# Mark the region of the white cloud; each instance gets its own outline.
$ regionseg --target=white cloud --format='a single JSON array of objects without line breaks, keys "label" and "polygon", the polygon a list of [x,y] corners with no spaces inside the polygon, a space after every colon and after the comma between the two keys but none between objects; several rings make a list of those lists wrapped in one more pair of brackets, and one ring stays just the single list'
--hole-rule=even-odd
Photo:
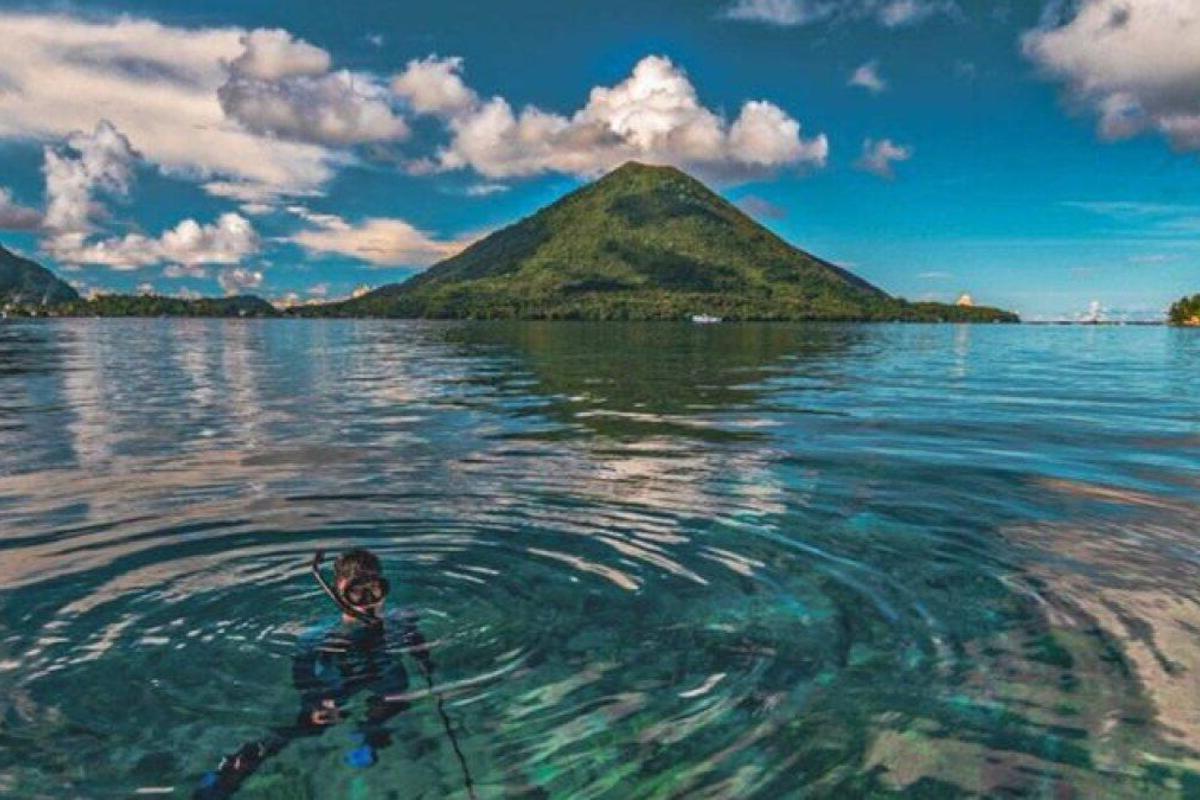
[{"label": "white cloud", "polygon": [[831,17],[837,10],[837,3],[820,0],[737,0],[723,12],[726,18],[737,20],[762,22],[783,26],[804,25]]},{"label": "white cloud", "polygon": [[[106,119],[153,166],[170,176],[197,181],[212,195],[237,201],[246,214],[267,214],[283,197],[318,196],[337,170],[357,160],[348,146],[402,139],[409,131],[400,109],[443,119],[451,140],[433,156],[411,160],[412,172],[470,168],[489,178],[557,172],[590,178],[629,159],[675,164],[715,177],[746,177],[780,169],[824,165],[829,147],[824,135],[802,138],[798,121],[765,99],[747,102],[731,120],[701,104],[688,77],[665,57],[643,58],[628,79],[612,87],[596,87],[583,107],[568,116],[530,106],[517,111],[503,98],[482,99],[462,79],[462,59],[432,56],[411,62],[389,87],[376,75],[333,70],[328,52],[283,30],[178,27],[132,17],[86,18],[64,14],[0,12],[0,36],[8,47],[0,67],[0,138],[55,142]],[[58,216],[60,228],[78,232],[85,227]]]},{"label": "white cloud", "polygon": [[477,104],[478,98],[475,92],[467,87],[462,77],[463,59],[455,57],[443,58],[433,55],[423,59],[409,61],[404,72],[396,76],[392,82],[392,89],[395,94],[405,100],[416,113],[443,116],[453,116],[469,110]]},{"label": "white cloud", "polygon": [[286,77],[322,75],[330,70],[332,61],[328,53],[320,48],[298,39],[288,32],[280,29],[256,29],[242,37],[243,52],[229,64],[231,71],[239,75],[265,81],[276,81]]},{"label": "white cloud", "polygon": [[122,271],[158,264],[177,265],[168,277],[197,276],[202,265],[235,265],[260,250],[260,239],[249,222],[238,214],[226,212],[213,224],[203,225],[191,219],[185,220],[156,239],[137,233],[87,242],[82,239],[57,243],[50,252],[59,260],[74,264],[99,265]]},{"label": "white cloud", "polygon": [[954,0],[841,0],[837,3],[833,0],[735,0],[722,14],[725,18],[744,21],[759,22],[780,26],[801,26],[832,19],[851,20],[872,19],[888,29],[916,24],[938,14],[955,15],[961,13]]},{"label": "white cloud", "polygon": [[189,278],[203,278],[207,277],[207,270],[202,266],[197,265],[187,266],[180,264],[169,264],[163,270],[163,276],[170,279]]},{"label": "white cloud", "polygon": [[8,189],[0,188],[0,230],[21,231],[30,231],[39,229],[42,225],[42,214],[35,209],[24,206],[16,202]]},{"label": "white cloud", "polygon": [[136,289],[136,293],[143,296],[154,295],[156,292],[154,285],[149,282],[138,283]]},{"label": "white cloud", "polygon": [[90,134],[76,132],[68,137],[64,147],[45,146],[43,154],[43,171],[47,204],[43,225],[47,235],[42,244],[43,250],[55,257],[75,263],[81,263],[77,257],[86,247],[85,240],[95,229],[95,221],[108,215],[106,209],[96,196],[100,192],[120,196],[128,195],[137,156],[128,139],[107,120],[101,120]]},{"label": "white cloud", "polygon": [[118,271],[128,271],[155,264],[160,262],[157,240],[140,234],[128,234],[123,237],[113,237],[87,242],[82,236],[58,237],[42,244],[45,251],[69,267],[85,265],[106,266]]},{"label": "white cloud", "polygon": [[0,139],[58,141],[78,130],[91,130],[101,118],[111,121],[150,162],[169,174],[243,183],[259,187],[265,195],[292,194],[317,191],[332,175],[339,156],[326,148],[302,143],[282,141],[228,123],[216,93],[228,78],[227,65],[242,54],[244,31],[234,28],[181,28],[128,17],[99,22],[65,15],[0,12],[0,37],[6,44],[0,67]]},{"label": "white cloud", "polygon": [[100,120],[91,134],[75,132],[67,138],[65,147],[57,148],[47,146],[44,150],[43,172],[46,185],[47,207],[44,224],[55,236],[85,235],[93,229],[92,221],[105,212],[94,196],[98,190],[122,196],[128,193],[133,174],[133,166],[137,156],[128,139],[107,120]]},{"label": "white cloud", "polygon": [[875,11],[875,15],[881,25],[890,28],[912,25],[938,14],[954,15],[959,10],[953,1],[947,0],[940,2],[936,0],[892,0],[881,4]]},{"label": "white cloud", "polygon": [[98,223],[109,215],[97,194],[128,195],[134,178],[134,166],[139,156],[126,137],[107,120],[101,120],[90,134],[74,132],[61,147],[45,146],[43,169],[47,207],[42,224],[45,234],[41,250],[70,266],[85,264],[108,266],[121,271],[162,263],[193,269],[205,264],[235,264],[259,249],[259,237],[245,217],[232,213],[222,214],[214,224],[204,225],[188,218],[155,239],[139,233],[93,239]]},{"label": "white cloud", "polygon": [[239,205],[239,209],[244,213],[253,216],[262,216],[270,214],[276,210],[275,206],[269,203],[256,201],[244,202]]},{"label": "white cloud", "polygon": [[239,268],[222,271],[218,276],[218,284],[227,295],[236,295],[261,286],[264,277],[262,272]]},{"label": "white cloud", "polygon": [[408,126],[392,109],[387,89],[372,75],[347,71],[329,72],[331,61],[328,53],[281,30],[256,30],[241,38],[244,49],[241,55],[229,63],[229,78],[217,91],[221,107],[227,115],[251,131],[290,140],[332,146],[344,146],[401,139],[408,135]]},{"label": "white cloud", "polygon": [[727,158],[737,163],[771,168],[787,165],[804,164],[824,168],[828,157],[828,141],[824,134],[806,142],[800,135],[800,124],[772,103],[765,101],[751,101],[744,104],[741,113],[729,129]]},{"label": "white cloud", "polygon": [[862,88],[873,94],[877,94],[886,90],[887,84],[879,73],[878,61],[873,60],[860,65],[850,76],[847,85]]},{"label": "white cloud", "polygon": [[298,208],[289,209],[313,225],[291,236],[290,240],[312,253],[324,255],[333,254],[347,256],[379,267],[423,267],[456,254],[469,244],[471,240],[445,241],[436,240],[400,219],[372,218],[357,224],[352,224],[335,215],[317,214]]},{"label": "white cloud", "polygon": [[911,159],[913,152],[912,147],[894,144],[889,138],[876,141],[868,138],[863,143],[862,153],[855,166],[859,169],[889,180],[895,177],[893,166],[894,162],[902,162]]},{"label": "white cloud", "polygon": [[162,260],[186,266],[194,266],[204,264],[237,264],[250,255],[257,252],[260,246],[259,237],[248,220],[235,213],[221,214],[214,225],[202,225],[190,219],[178,224],[175,228],[164,233],[161,238]]},{"label": "white cloud", "polygon": [[785,167],[823,167],[828,156],[828,141],[823,134],[807,140],[801,137],[799,123],[768,101],[748,101],[732,124],[702,105],[688,76],[664,56],[647,56],[637,64],[629,78],[612,87],[593,87],[586,105],[569,117],[530,106],[515,114],[508,101],[499,97],[477,103],[448,117],[453,141],[440,151],[435,167],[443,169],[471,168],[491,179],[556,172],[586,177],[594,176],[631,159],[670,164],[726,176],[743,176]]},{"label": "white cloud", "polygon": [[509,187],[505,184],[491,183],[479,183],[467,187],[466,194],[471,197],[484,197],[509,191]]},{"label": "white cloud", "polygon": [[1122,139],[1155,130],[1181,150],[1200,150],[1200,7],[1192,0],[1088,0],[1056,8],[1060,14],[1048,13],[1041,26],[1026,33],[1022,40],[1023,52],[1049,76],[1063,82],[1072,101],[1091,107],[1099,116],[1098,129],[1105,140]]}]

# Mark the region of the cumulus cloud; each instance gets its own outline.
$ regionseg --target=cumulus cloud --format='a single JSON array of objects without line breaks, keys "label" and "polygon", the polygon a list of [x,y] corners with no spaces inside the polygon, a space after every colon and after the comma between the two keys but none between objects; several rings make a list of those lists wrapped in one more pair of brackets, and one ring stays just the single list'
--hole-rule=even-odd
[{"label": "cumulus cloud", "polygon": [[241,38],[244,49],[241,55],[229,63],[229,78],[216,92],[226,115],[251,131],[284,139],[330,146],[344,146],[401,139],[408,135],[408,126],[392,109],[388,90],[374,76],[343,70],[329,73],[331,59],[324,50],[297,39],[284,30],[255,30]]},{"label": "cumulus cloud", "polygon": [[43,148],[43,168],[47,206],[42,223],[49,236],[42,247],[55,256],[70,253],[82,247],[85,239],[94,229],[94,221],[105,216],[106,212],[96,195],[101,192],[120,196],[128,194],[137,155],[128,139],[107,120],[101,120],[91,133],[75,132],[68,137],[64,146]]},{"label": "cumulus cloud", "polygon": [[[183,28],[127,17],[102,22],[55,14],[0,12],[0,36],[6,44],[0,67],[0,138],[56,142],[78,130],[91,130],[99,119],[106,119],[136,144],[146,160],[169,174],[258,187],[265,197],[318,191],[339,164],[339,155],[327,148],[303,142],[285,141],[228,122],[216,92],[229,79],[229,65],[245,54],[244,31],[234,28]],[[273,56],[264,45],[253,64],[243,65],[257,74],[295,73],[305,58]],[[318,66],[310,53],[308,69]]]},{"label": "cumulus cloud", "polygon": [[873,94],[877,94],[886,90],[887,84],[879,73],[878,61],[873,60],[860,65],[850,76],[847,85],[864,89]]},{"label": "cumulus cloud", "polygon": [[160,240],[162,260],[186,266],[195,266],[205,264],[236,264],[259,250],[260,240],[249,221],[234,212],[221,215],[214,225],[202,225],[190,219],[179,223],[175,228],[164,233]]},{"label": "cumulus cloud", "polygon": [[[671,164],[724,176],[756,174],[784,167],[823,167],[828,157],[828,139],[822,134],[809,139],[802,138],[799,123],[770,101],[747,101],[732,124],[703,105],[685,72],[663,56],[649,56],[641,60],[627,79],[612,87],[593,87],[585,105],[569,117],[529,106],[516,113],[505,98],[496,97],[437,113],[446,119],[453,138],[433,162],[420,166],[435,169],[470,168],[491,179],[556,172],[586,177],[595,176],[630,159]],[[457,76],[463,64],[455,59],[449,66]]]},{"label": "cumulus cloud", "polygon": [[884,139],[876,141],[868,138],[863,143],[862,153],[855,165],[858,169],[868,172],[882,178],[890,180],[895,177],[893,163],[910,160],[914,152],[911,147],[896,144],[889,139]]},{"label": "cumulus cloud", "polygon": [[42,225],[42,215],[39,211],[22,205],[16,202],[8,189],[0,187],[0,230],[19,231],[30,231],[39,229]]},{"label": "cumulus cloud", "polygon": [[92,228],[92,220],[105,212],[94,196],[98,190],[122,196],[128,193],[137,154],[127,138],[107,120],[100,120],[92,133],[75,132],[68,137],[64,147],[58,148],[47,146],[44,150],[43,172],[46,184],[47,206],[44,225],[55,234],[88,233]]},{"label": "cumulus cloud", "polygon": [[258,287],[262,285],[264,276],[262,272],[240,268],[221,271],[217,278],[219,286],[228,296],[236,295]]},{"label": "cumulus cloud", "polygon": [[43,233],[42,250],[67,266],[100,265],[123,271],[163,263],[172,265],[187,274],[206,264],[235,264],[261,247],[259,237],[245,217],[232,213],[222,214],[215,223],[206,226],[188,218],[155,239],[139,233],[95,238],[101,222],[109,216],[102,197],[128,195],[135,177],[134,168],[139,156],[126,136],[107,120],[101,120],[91,133],[76,132],[68,136],[64,145],[44,147],[43,171],[47,204],[45,215],[38,215]]},{"label": "cumulus cloud", "polygon": [[301,208],[289,209],[310,223],[310,227],[294,234],[289,239],[311,253],[322,255],[342,255],[380,267],[423,267],[456,254],[470,244],[470,240],[446,241],[436,240],[403,220],[383,218],[371,218],[354,225],[335,215],[313,213]]},{"label": "cumulus cloud", "polygon": [[1151,130],[1160,133],[1180,150],[1200,150],[1200,7],[1192,0],[1089,0],[1052,7],[1039,27],[1026,33],[1022,40],[1023,52],[1050,77],[1064,82],[1069,99],[1091,109],[1098,115],[1099,135],[1108,140],[1125,139]]},{"label": "cumulus cloud", "polygon": [[328,53],[320,48],[298,39],[288,32],[280,29],[257,29],[242,37],[243,52],[229,63],[231,71],[239,75],[265,81],[274,81],[289,77],[322,75],[330,70],[332,61]]},{"label": "cumulus cloud", "polygon": [[471,109],[478,103],[477,94],[467,86],[462,78],[463,60],[457,57],[443,58],[432,55],[424,59],[409,61],[404,72],[394,77],[391,85],[394,93],[405,101],[417,113],[444,116],[453,116]]},{"label": "cumulus cloud", "polygon": [[851,20],[872,19],[888,29],[916,24],[938,14],[955,15],[961,12],[954,0],[842,0],[838,2],[831,0],[736,0],[723,11],[724,18],[783,26],[797,26],[811,24],[830,19]]},{"label": "cumulus cloud", "polygon": [[168,175],[197,181],[212,195],[237,201],[245,214],[266,214],[286,198],[319,195],[337,170],[356,160],[349,147],[400,140],[410,132],[403,114],[432,115],[448,126],[449,142],[432,155],[408,163],[413,172],[469,168],[490,179],[553,172],[590,177],[631,158],[692,168],[712,177],[744,177],[782,168],[823,166],[829,147],[825,136],[801,137],[799,122],[765,99],[748,101],[729,118],[702,105],[685,73],[663,57],[644,58],[627,80],[611,87],[596,87],[583,107],[569,115],[528,107],[518,110],[503,98],[482,98],[464,81],[462,59],[433,56],[412,61],[388,83],[376,75],[334,69],[330,53],[281,29],[180,28],[130,16],[104,20],[61,14],[0,12],[0,33],[8,49],[0,67],[0,138],[56,142],[105,118],[137,147],[147,163]]},{"label": "cumulus cloud", "polygon": [[203,274],[203,265],[233,265],[260,251],[260,238],[246,219],[235,213],[228,213],[220,216],[214,224],[204,225],[190,219],[185,220],[156,238],[136,233],[90,241],[59,243],[53,251],[55,257],[68,263],[105,266],[120,271],[166,263],[175,267],[167,277],[199,276]]}]

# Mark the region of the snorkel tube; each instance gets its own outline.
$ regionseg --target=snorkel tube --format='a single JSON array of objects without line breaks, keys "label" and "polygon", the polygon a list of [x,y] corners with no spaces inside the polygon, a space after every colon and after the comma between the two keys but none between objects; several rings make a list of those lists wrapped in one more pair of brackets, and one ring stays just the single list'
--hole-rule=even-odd
[{"label": "snorkel tube", "polygon": [[324,556],[324,551],[319,549],[315,554],[311,566],[312,573],[318,583],[324,591],[344,613],[362,623],[372,627],[377,627],[383,624],[382,620],[372,613],[363,611],[353,606],[326,581],[321,571],[321,566]]}]

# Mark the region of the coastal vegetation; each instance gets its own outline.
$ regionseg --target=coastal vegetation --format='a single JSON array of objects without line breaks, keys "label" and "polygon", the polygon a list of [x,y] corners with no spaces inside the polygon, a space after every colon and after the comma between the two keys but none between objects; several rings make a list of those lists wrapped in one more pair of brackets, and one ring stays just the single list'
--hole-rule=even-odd
[{"label": "coastal vegetation", "polygon": [[85,299],[77,298],[71,301],[50,306],[23,304],[10,304],[2,308],[7,316],[99,317],[276,317],[281,315],[269,302],[255,296],[247,295],[213,298],[195,298],[189,299],[148,294],[142,295],[102,294]]},{"label": "coastal vegetation", "polygon": [[61,316],[142,317],[173,316],[184,317],[267,317],[278,316],[276,309],[267,301],[252,295],[243,295],[215,298],[203,298],[187,299],[150,294],[137,295],[103,294],[64,305],[55,310]]},{"label": "coastal vegetation", "polygon": [[1200,294],[1196,294],[1189,297],[1182,298],[1171,306],[1167,316],[1170,324],[1178,326],[1200,327]]}]

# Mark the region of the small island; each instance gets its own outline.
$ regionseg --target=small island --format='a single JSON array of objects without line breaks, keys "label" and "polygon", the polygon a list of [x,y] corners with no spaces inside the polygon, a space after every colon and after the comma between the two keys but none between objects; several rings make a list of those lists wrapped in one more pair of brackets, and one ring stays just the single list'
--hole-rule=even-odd
[{"label": "small island", "polygon": [[1168,315],[1168,321],[1170,325],[1185,327],[1200,327],[1200,294],[1196,294],[1189,297],[1182,298],[1171,306]]},{"label": "small island", "polygon": [[0,248],[0,306],[9,314],[68,316],[298,317],[574,320],[670,320],[888,322],[1020,322],[1015,313],[969,303],[911,302],[889,294],[846,269],[792,246],[692,177],[675,168],[630,162],[528,217],[490,235],[402,283],[389,285],[344,301],[279,309],[255,296],[195,299],[155,296],[101,295],[86,299],[43,267]]}]

